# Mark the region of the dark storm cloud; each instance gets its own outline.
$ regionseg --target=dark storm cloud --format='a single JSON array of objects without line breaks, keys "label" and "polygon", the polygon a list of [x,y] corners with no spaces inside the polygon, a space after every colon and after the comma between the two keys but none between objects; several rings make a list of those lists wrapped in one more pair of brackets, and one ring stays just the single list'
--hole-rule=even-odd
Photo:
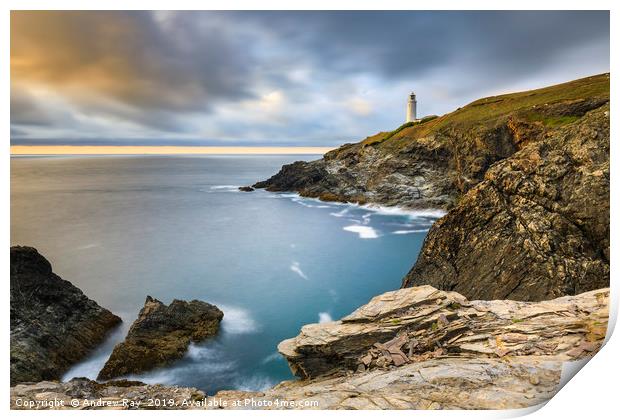
[{"label": "dark storm cloud", "polygon": [[382,11],[336,12],[281,12],[245,13],[244,18],[261,24],[280,34],[281,38],[298,46],[293,51],[308,56],[316,65],[334,72],[361,72],[378,73],[387,78],[421,76],[441,66],[455,66],[454,71],[458,75],[460,64],[496,78],[504,78],[556,64],[555,59],[564,52],[583,45],[602,43],[609,46],[609,13],[596,11],[504,11],[488,12],[464,11],[454,12]]},{"label": "dark storm cloud", "polygon": [[[509,89],[546,72],[568,79],[584,76],[583,72],[607,71],[609,67],[609,13],[596,11],[476,12],[344,12],[12,12],[11,17],[11,123],[15,137],[59,136],[82,137],[213,137],[298,138],[323,138],[336,128],[346,135],[370,134],[361,130],[389,129],[396,120],[394,106],[384,106],[375,112],[360,99],[364,91],[392,92],[404,86],[437,84],[450,99],[431,110],[443,112],[495,89]],[[371,100],[384,100],[375,93]],[[570,55],[581,54],[578,61]]]}]

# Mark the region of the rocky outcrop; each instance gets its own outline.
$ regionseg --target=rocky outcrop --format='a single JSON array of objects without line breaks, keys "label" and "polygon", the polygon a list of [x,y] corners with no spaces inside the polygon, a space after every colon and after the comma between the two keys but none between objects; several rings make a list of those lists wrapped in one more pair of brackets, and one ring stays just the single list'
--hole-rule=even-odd
[{"label": "rocky outcrop", "polygon": [[485,180],[462,197],[457,206],[431,228],[415,265],[403,281],[403,287],[427,284],[446,290],[454,290],[467,296],[482,299],[512,299],[534,301],[575,294],[607,286],[609,282],[609,253],[610,215],[609,208],[610,166],[609,157],[609,106],[605,105],[589,113],[578,121],[556,131],[541,141],[531,143],[508,158],[492,166],[485,174]]},{"label": "rocky outcrop", "polygon": [[537,90],[481,99],[446,115],[413,125],[406,124],[391,133],[380,133],[355,144],[348,144],[328,153],[320,160],[286,165],[272,177],[253,186],[273,191],[298,191],[301,195],[328,200],[394,205],[412,209],[438,207],[451,210],[430,231],[415,265],[403,280],[403,287],[429,284],[444,290],[456,291],[472,299],[508,299],[538,301],[605,287],[609,280],[609,73]]},{"label": "rocky outcrop", "polygon": [[469,301],[456,292],[443,292],[428,285],[383,293],[338,322],[305,325],[298,336],[280,343],[278,350],[288,361],[293,373],[302,378],[312,378],[329,374],[397,367],[430,359],[463,357],[467,358],[478,357],[496,359],[517,356],[548,356],[556,360],[567,360],[579,358],[598,350],[605,336],[608,316],[608,289],[592,291],[576,296],[568,296],[540,303],[509,301]]},{"label": "rocky outcrop", "polygon": [[109,331],[122,321],[121,319],[85,296],[80,289],[52,272],[51,264],[34,248],[21,246],[12,246],[10,252],[11,267],[10,274],[10,353],[11,361],[10,368],[11,384],[49,380],[58,380],[69,367],[86,356],[99,344],[103,341]]},{"label": "rocky outcrop", "polygon": [[[457,293],[440,291],[429,286],[397,290],[375,297],[371,301],[340,321],[304,326],[299,336],[281,343],[279,349],[302,380],[284,382],[265,392],[221,391],[211,398],[192,388],[153,386],[132,382],[116,382],[99,384],[81,378],[64,384],[45,382],[11,388],[11,407],[20,408],[24,401],[59,400],[66,409],[73,398],[80,401],[78,408],[130,408],[353,409],[502,409],[523,408],[546,402],[557,392],[564,363],[593,355],[601,347],[606,331],[608,316],[609,288],[539,303],[508,301],[469,301]],[[168,406],[148,407],[149,399],[170,400]]]},{"label": "rocky outcrop", "polygon": [[132,325],[124,341],[116,346],[97,378],[103,380],[146,371],[165,365],[174,360],[181,358],[186,352],[190,343],[201,341],[216,334],[224,314],[215,306],[199,300],[185,301],[175,299],[168,307],[161,302],[148,296],[136,320]]},{"label": "rocky outcrop", "polygon": [[205,393],[194,388],[157,385],[149,385],[136,381],[119,380],[100,383],[84,378],[75,378],[70,381],[64,383],[45,381],[34,384],[21,384],[11,388],[11,409],[45,410],[50,409],[175,409],[200,408],[200,402],[205,400]]}]

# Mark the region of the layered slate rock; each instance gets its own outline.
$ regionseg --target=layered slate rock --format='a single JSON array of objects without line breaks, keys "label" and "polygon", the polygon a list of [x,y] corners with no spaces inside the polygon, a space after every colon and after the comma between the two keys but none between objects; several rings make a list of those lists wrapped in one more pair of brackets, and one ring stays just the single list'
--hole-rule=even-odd
[{"label": "layered slate rock", "polygon": [[541,141],[531,143],[510,157],[494,165],[485,175],[485,180],[467,193],[451,211],[431,228],[415,265],[403,281],[403,287],[427,284],[446,290],[454,290],[470,298],[485,299],[511,299],[537,301],[609,286],[609,257],[610,217],[609,104],[588,113],[580,120],[561,129]]},{"label": "layered slate rock", "polygon": [[[289,361],[294,372],[306,379],[284,382],[264,392],[221,391],[211,398],[193,388],[147,385],[129,381],[100,384],[84,379],[76,379],[64,384],[45,382],[11,388],[11,408],[19,408],[16,401],[35,400],[37,395],[58,398],[67,408],[72,397],[95,402],[101,398],[118,408],[148,408],[149,398],[173,400],[176,408],[349,409],[511,409],[528,407],[546,402],[557,392],[564,363],[589,357],[599,349],[605,335],[608,318],[609,288],[539,303],[508,301],[469,301],[456,292],[443,292],[429,286],[397,290],[375,297],[371,301],[340,321],[304,326],[300,335],[281,344],[279,349]],[[238,407],[234,402],[247,399],[256,403]],[[134,406],[123,404],[123,400],[141,403]],[[281,404],[293,400],[295,405]]]},{"label": "layered slate rock", "polygon": [[35,382],[43,380],[59,380],[61,376],[70,366],[83,358],[103,341],[109,331],[121,322],[120,318],[103,308],[83,294],[81,290],[52,272],[51,264],[33,247],[13,246],[10,251],[11,266],[10,279],[10,310],[11,324],[10,343],[11,363],[10,368],[11,384],[23,382]]},{"label": "layered slate rock", "polygon": [[172,361],[179,359],[186,353],[190,342],[198,342],[215,335],[219,329],[219,325],[224,315],[222,311],[215,306],[199,300],[185,301],[174,299],[170,305],[165,305],[157,299],[147,296],[145,303],[123,342],[115,346],[112,353],[97,378],[102,380],[144,372],[167,364]]},{"label": "layered slate rock", "polygon": [[608,316],[609,288],[537,303],[512,301],[469,301],[456,292],[444,292],[429,286],[420,286],[385,293],[375,297],[368,303],[340,321],[304,326],[298,336],[280,343],[278,350],[287,360],[293,373],[302,378],[312,378],[345,371],[364,372],[368,370],[396,367],[432,359],[445,359],[451,361],[456,357],[479,357],[496,359],[515,356],[547,356],[560,361],[575,359],[589,355],[598,350],[605,336]]}]

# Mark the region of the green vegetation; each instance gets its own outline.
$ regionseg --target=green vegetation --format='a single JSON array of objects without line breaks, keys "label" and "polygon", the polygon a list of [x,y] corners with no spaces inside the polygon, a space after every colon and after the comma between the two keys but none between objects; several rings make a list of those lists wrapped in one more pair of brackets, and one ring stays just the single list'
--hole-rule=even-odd
[{"label": "green vegetation", "polygon": [[417,126],[433,120],[439,117],[435,115],[430,115],[432,116],[427,116],[417,121],[406,122],[396,129],[390,132],[382,132],[374,136],[369,137],[362,142],[365,146],[369,146],[381,143],[393,137],[393,136],[410,127]]},{"label": "green vegetation", "polygon": [[564,125],[569,124],[579,119],[579,116],[548,116],[537,113],[527,114],[526,119],[531,122],[540,122],[549,127],[559,127]]},{"label": "green vegetation", "polygon": [[428,136],[450,127],[457,127],[465,128],[477,126],[492,126],[507,115],[518,115],[531,121],[539,121],[550,127],[556,127],[571,123],[579,118],[575,116],[547,116],[535,111],[535,107],[545,106],[568,101],[572,101],[587,98],[609,98],[610,92],[610,76],[606,73],[540,89],[496,96],[480,99],[441,117],[421,121],[417,124],[405,124],[393,131],[386,134],[382,137],[378,135],[372,137],[374,143],[382,143],[381,147],[392,149],[399,149],[411,141]]}]

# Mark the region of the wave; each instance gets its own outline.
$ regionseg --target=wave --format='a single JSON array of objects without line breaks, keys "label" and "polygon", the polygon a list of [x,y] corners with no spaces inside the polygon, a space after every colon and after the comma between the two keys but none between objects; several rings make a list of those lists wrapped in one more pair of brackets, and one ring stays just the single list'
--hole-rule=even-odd
[{"label": "wave", "polygon": [[223,348],[215,343],[211,342],[206,345],[199,345],[191,343],[185,356],[174,364],[147,372],[133,375],[129,375],[124,378],[131,380],[138,380],[150,384],[157,384],[176,385],[183,382],[183,380],[194,376],[217,377],[227,377],[236,374],[238,367],[237,363],[233,360],[227,359],[227,353]]},{"label": "wave", "polygon": [[336,217],[345,217],[350,209],[346,208],[338,212],[335,212],[329,214]]},{"label": "wave", "polygon": [[242,308],[232,306],[217,304],[217,305],[224,313],[224,317],[221,323],[222,330],[226,333],[235,334],[244,334],[256,332],[260,330],[260,327],[248,311]]},{"label": "wave", "polygon": [[414,233],[421,233],[426,232],[430,229],[414,229],[410,230],[397,230],[391,233],[394,233],[392,234],[402,235]]},{"label": "wave", "polygon": [[375,204],[366,204],[360,206],[360,207],[381,215],[402,216],[406,216],[412,219],[423,217],[424,218],[438,218],[443,217],[446,213],[446,211],[439,209],[406,209],[396,206],[383,206]]},{"label": "wave", "polygon": [[277,360],[283,359],[283,357],[280,353],[276,351],[277,352],[272,353],[264,358],[261,362],[261,364],[267,364],[273,362]]},{"label": "wave", "polygon": [[305,207],[312,208],[333,208],[333,206],[325,204],[321,201],[320,200],[316,200],[317,201],[323,204],[310,204],[309,201],[316,201],[314,200],[316,199],[306,199],[299,196],[292,198],[292,201]]},{"label": "wave", "polygon": [[327,312],[320,312],[318,315],[319,322],[320,324],[323,323],[332,322],[333,320],[332,316]]},{"label": "wave", "polygon": [[294,261],[293,261],[290,267],[290,270],[294,272],[304,279],[306,279],[307,281],[308,278],[304,272],[301,269],[298,262]]},{"label": "wave", "polygon": [[236,390],[247,391],[263,391],[273,387],[277,384],[277,382],[267,377],[259,375],[253,375],[253,376],[241,378],[237,379],[234,383],[234,387]]},{"label": "wave", "polygon": [[209,192],[239,192],[239,185],[216,185],[210,187],[210,191],[206,191]]},{"label": "wave", "polygon": [[354,225],[350,225],[343,228],[343,230],[351,232],[357,233],[361,239],[371,239],[378,238],[379,236],[378,232],[373,228],[369,226]]}]

